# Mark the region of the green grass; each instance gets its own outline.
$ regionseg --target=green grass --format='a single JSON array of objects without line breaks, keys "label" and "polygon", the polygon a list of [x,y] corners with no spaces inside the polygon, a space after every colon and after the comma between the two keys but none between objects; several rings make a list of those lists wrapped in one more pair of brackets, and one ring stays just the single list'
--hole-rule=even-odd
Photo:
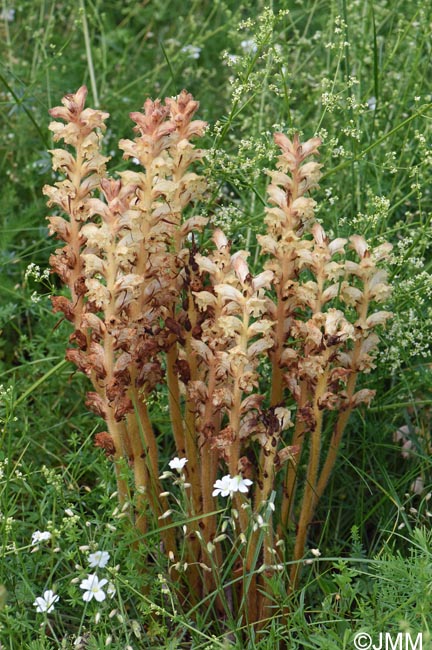
[{"label": "green grass", "polygon": [[[430,423],[431,389],[430,318],[432,313],[430,148],[432,93],[430,75],[432,9],[429,2],[316,0],[274,3],[274,15],[264,3],[210,2],[65,2],[21,0],[10,23],[5,19],[13,6],[3,0],[0,24],[0,176],[0,333],[0,554],[0,621],[1,649],[104,648],[110,636],[114,648],[326,648],[352,648],[354,634],[362,629],[377,639],[380,632],[423,634],[423,648],[430,647],[432,538],[429,534],[432,506],[428,499],[432,485]],[[146,97],[173,95],[185,87],[201,102],[200,116],[210,124],[204,144],[210,151],[206,164],[214,192],[205,210],[228,232],[237,248],[249,247],[256,267],[260,266],[255,236],[262,228],[267,169],[274,161],[273,131],[320,135],[324,176],[317,195],[318,217],[333,236],[364,235],[373,245],[389,239],[395,247],[390,269],[394,291],[388,306],[395,316],[383,334],[377,367],[363,384],[378,391],[370,409],[362,409],[351,418],[336,469],[310,531],[309,548],[320,548],[321,556],[306,567],[301,590],[291,597],[292,616],[283,625],[276,617],[264,633],[237,629],[236,621],[216,623],[208,603],[193,611],[182,611],[157,576],[165,574],[164,557],[150,534],[144,571],[139,573],[125,514],[116,512],[112,466],[92,444],[101,423],[84,408],[86,383],[63,358],[69,326],[51,313],[48,294],[60,291],[56,280],[24,273],[31,262],[46,270],[55,243],[48,237],[41,186],[52,181],[49,156],[48,109],[83,83],[89,85],[89,104],[111,112],[105,144],[115,171],[125,166],[114,145],[120,137],[131,137],[130,111],[140,109]],[[109,565],[98,572],[114,583],[117,593],[100,604],[83,602],[79,583],[88,573],[87,553],[98,548],[111,554]],[[161,431],[159,441],[163,460],[171,458],[163,390],[153,405],[153,416]],[[61,599],[49,616],[35,612],[34,599],[54,586]],[[411,457],[403,459],[392,434],[407,424],[413,444]],[[30,540],[37,529],[53,535],[34,552]],[[418,476],[423,478],[424,492],[414,495],[409,488]],[[276,609],[289,600],[281,584]],[[186,46],[200,47],[199,58],[193,58]]]}]

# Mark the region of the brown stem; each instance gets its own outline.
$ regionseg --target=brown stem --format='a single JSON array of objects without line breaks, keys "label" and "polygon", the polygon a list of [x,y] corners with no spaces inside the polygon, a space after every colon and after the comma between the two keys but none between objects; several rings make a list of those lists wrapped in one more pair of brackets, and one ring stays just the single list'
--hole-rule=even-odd
[{"label": "brown stem", "polygon": [[[131,398],[134,404],[135,411],[128,416],[128,431],[132,449],[135,483],[137,490],[137,507],[138,511],[137,522],[137,528],[142,525],[142,519],[146,503],[149,504],[155,517],[159,517],[169,508],[166,499],[158,497],[162,490],[158,475],[158,452],[156,440],[146,405],[139,396],[135,388],[131,388]],[[174,530],[168,529],[161,532],[166,552],[174,552],[176,548]],[[164,520],[165,525],[169,520]]]},{"label": "brown stem", "polygon": [[[281,402],[283,397],[283,370],[280,365],[281,354],[283,350],[285,335],[285,329],[284,325],[285,319],[285,302],[283,302],[281,297],[279,287],[278,286],[276,322],[275,334],[275,348],[271,355],[272,367],[271,392],[271,406],[275,406]],[[281,277],[281,282],[283,282],[285,278]]]},{"label": "brown stem", "polygon": [[[201,489],[200,472],[200,456],[198,446],[199,442],[196,429],[197,423],[196,406],[186,393],[185,420],[185,440],[186,456],[188,460],[187,467],[187,476],[191,486],[191,502],[190,515],[194,516],[203,512],[203,494]],[[197,563],[200,559],[201,551],[201,544],[197,534],[200,528],[198,519],[189,524],[192,530],[188,542],[187,557],[190,564],[189,581],[192,598],[199,598],[203,580],[198,569]],[[196,321],[196,317],[192,296],[189,296],[189,318],[192,326],[186,337],[185,350],[189,365],[191,382],[198,379],[198,370],[196,356],[193,352],[191,345],[191,333]],[[211,472],[206,480],[210,480]]]},{"label": "brown stem", "polygon": [[[280,527],[279,533],[283,533],[285,536],[291,517],[294,504],[294,498],[296,490],[298,471],[304,443],[305,433],[305,427],[304,422],[297,418],[293,435],[291,442],[292,446],[298,449],[295,461],[288,461],[284,482],[281,508]],[[306,403],[308,399],[308,391],[306,381],[301,381],[301,391],[298,409],[302,408]]]},{"label": "brown stem", "polygon": [[146,462],[146,455],[140,437],[140,433],[134,416],[128,419],[128,428],[132,454],[131,459],[133,466],[135,489],[136,489],[135,502],[136,513],[135,520],[135,526],[138,532],[142,535],[147,531],[147,523],[146,510],[149,503],[150,495],[153,491]]},{"label": "brown stem", "polygon": [[177,452],[180,457],[186,457],[185,435],[183,425],[183,415],[180,403],[180,390],[178,377],[175,369],[175,365],[177,358],[177,347],[173,344],[168,351],[166,356],[167,368],[167,375],[168,397],[170,417]]},{"label": "brown stem", "polygon": [[[214,363],[209,369],[207,387],[207,399],[204,408],[201,427],[202,431],[198,443],[201,460],[200,464],[201,472],[201,490],[203,501],[203,510],[204,516],[215,509],[215,500],[212,495],[213,487],[217,474],[218,456],[216,450],[211,449],[210,440],[211,436],[216,436],[220,428],[220,413],[213,414],[213,397],[216,386],[216,367]],[[206,543],[211,540],[216,531],[217,522],[215,515],[210,517],[206,516],[202,532]]]},{"label": "brown stem", "polygon": [[[320,474],[316,489],[316,502],[320,499],[326,487],[335,463],[343,434],[353,409],[349,408],[341,413],[340,413],[333,432],[328,452]],[[354,393],[357,377],[357,373],[352,374],[347,383],[347,390],[348,402]]]},{"label": "brown stem", "polygon": [[[275,465],[279,436],[274,435],[270,437],[263,449],[264,453],[263,482],[263,486],[259,493],[259,497],[256,502],[256,508],[262,507],[267,502],[274,487],[275,469]],[[273,518],[271,515],[268,520],[268,533],[265,538],[263,546],[263,564],[267,567],[271,566],[275,561],[272,552],[274,548],[274,537]],[[263,581],[263,574],[258,579],[258,585],[262,588],[257,590],[257,603],[258,619],[263,619],[266,615],[266,610],[270,603]]]},{"label": "brown stem", "polygon": [[309,459],[301,508],[297,531],[293,557],[294,563],[290,572],[291,590],[297,587],[301,571],[301,565],[300,561],[303,556],[307,535],[307,530],[311,520],[316,501],[316,487],[320,456],[323,412],[319,407],[319,400],[327,388],[328,369],[319,377],[314,397],[313,411],[315,423],[311,436],[309,455]]},{"label": "brown stem", "polygon": [[[332,437],[328,453],[321,471],[317,485],[316,492],[316,502],[320,499],[326,487],[335,463],[342,437],[352,411],[352,407],[349,407],[340,414],[336,423]],[[358,375],[357,366],[361,352],[363,337],[355,341],[351,361],[352,374],[348,378],[346,391],[347,395],[346,401],[349,406],[355,390]],[[366,320],[369,307],[369,281],[365,281],[363,294],[363,298],[357,308],[360,323]]]},{"label": "brown stem", "polygon": [[[216,368],[214,364],[209,367],[207,390],[207,398],[202,419],[202,433],[199,438],[200,468],[201,474],[200,478],[203,503],[202,508],[203,516],[199,523],[204,545],[206,552],[208,543],[213,541],[217,528],[217,519],[215,514],[208,514],[216,510],[215,498],[212,496],[213,486],[216,480],[218,464],[218,452],[210,447],[210,435],[217,435],[220,428],[220,413],[213,414],[213,396],[216,385]],[[212,573],[204,572],[205,592],[210,593],[215,587],[215,579]],[[217,544],[214,554],[217,569],[222,568],[222,560],[220,544]]]},{"label": "brown stem", "polygon": [[115,449],[114,460],[114,465],[117,487],[119,505],[121,507],[126,503],[129,498],[129,490],[127,480],[122,475],[122,464],[121,462],[124,457],[125,441],[125,434],[124,427],[114,419],[113,410],[109,407],[106,421],[107,423],[108,431],[112,437]]},{"label": "brown stem", "polygon": [[[187,470],[187,474],[191,487],[191,492],[194,514],[198,514],[202,512],[203,506],[203,499],[200,482],[200,467],[199,458],[200,456],[198,446],[199,442],[197,434],[197,421],[196,406],[187,393],[186,397],[185,420],[185,439],[186,455],[188,459]],[[186,341],[185,350],[189,365],[191,381],[195,381],[199,378],[196,358],[191,346],[191,336],[189,332]],[[190,321],[194,324],[194,320]]]}]

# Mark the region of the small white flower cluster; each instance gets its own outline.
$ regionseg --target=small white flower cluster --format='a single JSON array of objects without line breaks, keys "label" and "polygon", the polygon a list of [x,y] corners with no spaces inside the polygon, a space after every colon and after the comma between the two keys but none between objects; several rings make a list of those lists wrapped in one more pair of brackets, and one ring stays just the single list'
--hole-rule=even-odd
[{"label": "small white flower cluster", "polygon": [[33,291],[30,297],[30,301],[35,304],[39,303],[40,302],[42,297],[38,293],[37,291]]},{"label": "small white flower cluster", "polygon": [[[10,385],[6,387],[2,384],[0,384],[0,401],[1,401],[6,403],[13,399],[13,387],[14,386]],[[3,462],[3,463],[7,464],[7,460],[6,458]]]},{"label": "small white flower cluster", "polygon": [[0,525],[3,530],[4,534],[8,535],[11,532],[14,521],[14,517],[10,516],[5,516],[0,510]]},{"label": "small white flower cluster", "polygon": [[252,484],[252,481],[249,479],[244,479],[239,475],[232,477],[228,474],[217,480],[216,481],[213,486],[214,490],[213,491],[212,496],[217,496],[219,495],[223,497],[233,496],[235,492],[247,493],[249,488]]},{"label": "small white flower cluster", "polygon": [[50,269],[46,268],[42,272],[40,266],[34,263],[30,263],[26,269],[25,274],[25,281],[30,277],[39,282],[43,280],[47,280],[50,275]]},{"label": "small white flower cluster", "polygon": [[44,464],[41,468],[41,473],[44,477],[45,481],[48,485],[53,486],[56,492],[60,492],[63,486],[63,479],[60,473],[57,473],[55,469],[49,468]]},{"label": "small white flower cluster", "polygon": [[[84,592],[82,596],[84,602],[90,602],[93,598],[98,602],[104,601],[107,595],[112,599],[116,592],[114,584],[105,578],[99,579],[96,573],[88,574],[86,578],[82,580],[79,586]],[[55,603],[59,602],[59,597],[53,590],[49,589],[44,591],[43,596],[37,597],[33,603],[38,613],[52,613]],[[88,559],[88,563],[91,568],[104,568],[107,564],[110,558],[110,554],[106,551],[99,551],[89,554]],[[32,545],[36,545],[51,538],[51,534],[47,531],[42,532],[38,530],[33,533],[32,538]]]},{"label": "small white flower cluster", "polygon": [[201,49],[200,47],[188,44],[181,48],[181,52],[187,55],[187,57],[193,59],[197,59],[200,57]]},{"label": "small white flower cluster", "polygon": [[238,62],[239,58],[239,56],[235,54],[224,51],[222,54],[222,63],[228,67],[232,67]]}]

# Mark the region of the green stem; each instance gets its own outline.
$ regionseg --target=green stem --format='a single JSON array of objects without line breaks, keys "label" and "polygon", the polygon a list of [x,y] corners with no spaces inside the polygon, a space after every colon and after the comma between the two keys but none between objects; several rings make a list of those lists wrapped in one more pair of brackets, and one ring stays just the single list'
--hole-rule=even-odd
[{"label": "green stem", "polygon": [[80,0],[80,9],[82,18],[83,32],[84,37],[87,61],[91,84],[93,96],[94,104],[96,108],[99,108],[99,101],[96,81],[95,70],[93,62],[91,46],[91,41],[88,28],[87,16],[86,13],[84,0]]}]

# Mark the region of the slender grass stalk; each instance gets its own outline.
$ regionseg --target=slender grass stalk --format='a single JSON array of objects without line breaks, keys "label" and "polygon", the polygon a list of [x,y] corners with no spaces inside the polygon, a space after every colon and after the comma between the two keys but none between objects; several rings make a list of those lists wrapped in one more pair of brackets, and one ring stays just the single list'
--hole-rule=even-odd
[{"label": "slender grass stalk", "polygon": [[85,0],[79,0],[80,11],[81,15],[85,47],[86,53],[87,63],[92,91],[94,104],[97,109],[100,105],[97,87],[95,70],[92,53],[91,42],[88,26],[87,16],[85,4]]}]

